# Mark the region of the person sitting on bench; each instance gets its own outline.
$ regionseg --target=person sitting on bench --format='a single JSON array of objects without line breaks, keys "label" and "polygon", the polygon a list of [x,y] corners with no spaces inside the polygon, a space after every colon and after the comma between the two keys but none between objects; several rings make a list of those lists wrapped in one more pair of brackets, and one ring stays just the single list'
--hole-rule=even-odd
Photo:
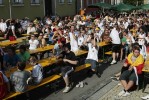
[{"label": "person sitting on bench", "polygon": [[29,85],[36,85],[40,83],[42,81],[43,77],[43,69],[41,65],[39,64],[38,64],[37,60],[33,55],[30,59],[30,62],[32,66],[33,64],[33,68],[31,72],[31,76],[27,82]]},{"label": "person sitting on bench", "polygon": [[65,89],[64,89],[63,93],[65,93],[69,92],[70,88],[71,88],[69,78],[69,74],[73,72],[74,70],[75,65],[77,65],[78,61],[77,62],[76,57],[74,53],[75,52],[70,51],[71,49],[70,44],[65,44],[64,47],[64,51],[56,58],[61,58],[62,56],[63,60],[63,67],[61,68],[61,72],[66,85]]},{"label": "person sitting on bench", "polygon": [[30,76],[30,72],[24,70],[26,66],[26,63],[25,62],[21,62],[19,63],[18,64],[18,70],[13,73],[12,75],[11,73],[10,80],[12,85],[14,86],[15,92],[25,92],[27,89],[27,81]]}]

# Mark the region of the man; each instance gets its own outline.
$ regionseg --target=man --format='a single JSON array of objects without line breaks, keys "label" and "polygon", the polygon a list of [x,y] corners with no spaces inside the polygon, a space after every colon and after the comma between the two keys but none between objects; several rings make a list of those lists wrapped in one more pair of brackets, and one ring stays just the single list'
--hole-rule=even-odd
[{"label": "man", "polygon": [[30,46],[29,47],[30,50],[34,50],[37,49],[38,45],[39,45],[39,41],[35,38],[35,35],[31,35],[31,39],[29,41]]},{"label": "man", "polygon": [[21,45],[19,48],[20,52],[18,55],[20,59],[22,62],[26,62],[27,63],[29,61],[30,55],[28,51],[26,51],[26,49],[25,45]]},{"label": "man", "polygon": [[[123,66],[124,67],[122,73],[121,71],[120,81],[122,85],[124,88],[125,89],[121,91],[118,95],[119,96],[126,96],[130,95],[129,91],[133,86],[136,82],[136,85],[138,85],[138,75],[141,74],[142,74],[142,70],[144,66],[144,59],[142,55],[140,54],[140,50],[139,46],[134,46],[133,48],[133,52],[129,54]],[[124,69],[125,67],[125,71]]]},{"label": "man", "polygon": [[117,31],[118,27],[116,24],[115,26],[112,30],[110,34],[110,38],[112,39],[112,56],[113,60],[112,60],[111,64],[115,64],[117,62],[116,59],[118,59],[119,54],[120,50],[120,48],[121,44],[120,46],[121,43],[118,30]]},{"label": "man", "polygon": [[65,82],[66,87],[65,88],[63,92],[64,93],[65,93],[69,92],[70,88],[71,88],[69,78],[69,74],[73,72],[74,70],[75,65],[79,62],[76,60],[76,58],[75,54],[71,51],[69,50],[71,50],[70,45],[71,44],[66,44],[64,47],[64,51],[56,58],[58,58],[62,57],[63,59],[63,65],[64,65],[61,70],[62,75]]},{"label": "man", "polygon": [[8,54],[4,55],[3,61],[3,65],[5,69],[8,69],[12,67],[16,67],[17,65],[20,61],[19,57],[18,56],[15,52],[15,48],[14,47],[10,47],[7,49],[7,53]]},{"label": "man", "polygon": [[26,63],[22,62],[18,64],[18,70],[13,73],[10,77],[10,80],[13,86],[14,86],[15,92],[25,92],[27,89],[27,81],[30,76],[30,72],[24,70],[26,66]]},{"label": "man", "polygon": [[86,59],[86,63],[90,63],[91,65],[91,69],[93,73],[94,71],[99,78],[100,76],[100,75],[97,69],[98,59],[98,48],[96,43],[96,39],[99,37],[93,37],[93,35],[89,35],[88,37],[84,42],[84,44],[87,44],[89,52],[88,50],[88,54]]}]

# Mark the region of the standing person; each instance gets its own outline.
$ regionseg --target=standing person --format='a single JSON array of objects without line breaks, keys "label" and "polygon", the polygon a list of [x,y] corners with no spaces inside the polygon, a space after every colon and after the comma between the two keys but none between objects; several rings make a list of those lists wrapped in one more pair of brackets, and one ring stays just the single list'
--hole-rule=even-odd
[{"label": "standing person", "polygon": [[[1,33],[0,36],[3,36],[5,33],[7,29],[7,24],[4,22],[4,19],[2,19],[0,20],[0,31],[2,31],[0,32]],[[2,33],[1,32],[2,32]]]},{"label": "standing person", "polygon": [[5,97],[8,93],[9,91],[10,93],[10,86],[8,78],[5,76],[1,70],[0,68],[0,100],[4,99]]},{"label": "standing person", "polygon": [[18,64],[18,70],[13,73],[12,75],[11,73],[10,79],[11,83],[14,87],[15,92],[25,92],[27,90],[28,86],[27,85],[27,81],[30,76],[30,72],[24,70],[26,66],[26,63],[22,62]]},{"label": "standing person", "polygon": [[69,92],[69,91],[71,88],[70,79],[69,81],[70,72],[71,74],[74,70],[76,65],[77,65],[78,61],[77,62],[76,57],[74,53],[75,52],[69,51],[71,50],[70,45],[71,44],[66,44],[64,47],[64,51],[56,58],[61,58],[62,56],[63,60],[63,67],[61,68],[61,72],[64,80],[65,82],[66,87],[65,88],[63,91],[63,93],[65,93]]},{"label": "standing person", "polygon": [[93,37],[93,33],[92,35],[87,36],[89,37],[84,41],[84,44],[87,44],[89,50],[88,53],[86,60],[86,63],[90,63],[91,65],[91,69],[93,73],[94,71],[99,78],[101,76],[99,72],[98,71],[97,67],[98,59],[98,48],[96,42],[96,37]]},{"label": "standing person", "polygon": [[40,65],[35,57],[31,57],[30,60],[31,65],[33,65],[33,69],[32,70],[30,79],[28,80],[28,84],[31,85],[36,85],[40,83],[42,81],[43,77],[43,69],[41,65]]},{"label": "standing person", "polygon": [[17,39],[17,37],[16,35],[14,23],[11,19],[10,24],[5,35],[5,38],[7,38],[11,41],[13,41]]},{"label": "standing person", "polygon": [[69,32],[70,39],[71,51],[75,51],[74,52],[79,50],[78,44],[76,40],[76,37],[74,32],[75,28],[74,26],[71,26],[71,32]]},{"label": "standing person", "polygon": [[115,64],[117,62],[116,59],[118,59],[121,45],[120,46],[121,43],[118,30],[117,31],[118,27],[116,24],[115,26],[112,30],[110,34],[110,36],[112,40],[112,56],[113,60],[112,60],[111,64]]}]

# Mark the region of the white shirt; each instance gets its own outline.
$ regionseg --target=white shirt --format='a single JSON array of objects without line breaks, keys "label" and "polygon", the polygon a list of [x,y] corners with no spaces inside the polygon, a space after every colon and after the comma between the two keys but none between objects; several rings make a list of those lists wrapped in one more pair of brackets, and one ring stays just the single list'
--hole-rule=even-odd
[{"label": "white shirt", "polygon": [[83,35],[82,37],[78,37],[78,44],[79,46],[83,45],[84,39]]},{"label": "white shirt", "polygon": [[39,41],[37,40],[29,40],[30,47],[28,48],[31,50],[35,50],[37,47],[39,43]]},{"label": "white shirt", "polygon": [[3,32],[5,32],[7,28],[7,27],[6,23],[2,23],[1,21],[0,26],[0,30]]},{"label": "white shirt", "polygon": [[138,39],[139,37],[138,41],[139,45],[143,45],[145,42],[145,34],[139,34]]},{"label": "white shirt", "polygon": [[79,50],[78,44],[76,40],[74,39],[73,34],[75,34],[70,32],[69,34],[70,38],[71,51],[73,51],[74,52]]},{"label": "white shirt", "polygon": [[149,43],[149,38],[147,37],[145,37],[146,42]]},{"label": "white shirt", "polygon": [[41,65],[39,64],[38,64],[34,66],[32,70],[32,77],[36,77],[35,83],[36,82],[41,82],[41,81],[43,78],[43,70]]},{"label": "white shirt", "polygon": [[32,32],[36,32],[36,31],[35,27],[28,27],[27,30],[27,34],[30,34]]},{"label": "white shirt", "polygon": [[113,28],[110,34],[110,36],[112,39],[112,43],[115,44],[120,44],[121,43],[118,31],[117,32],[116,28]]},{"label": "white shirt", "polygon": [[93,48],[91,43],[88,43],[88,47],[89,49],[88,54],[86,59],[90,59],[94,60],[98,62],[98,48],[97,50],[94,46]]}]

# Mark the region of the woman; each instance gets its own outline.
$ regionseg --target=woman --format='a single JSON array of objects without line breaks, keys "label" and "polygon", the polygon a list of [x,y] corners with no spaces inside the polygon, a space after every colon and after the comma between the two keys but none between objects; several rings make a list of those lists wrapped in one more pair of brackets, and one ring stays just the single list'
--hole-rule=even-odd
[{"label": "woman", "polygon": [[140,54],[140,50],[139,46],[134,46],[133,48],[133,52],[129,54],[124,64],[123,69],[126,69],[124,70],[123,70],[120,77],[120,81],[122,85],[124,88],[125,89],[121,91],[118,95],[119,96],[126,96],[130,95],[129,91],[133,86],[136,82],[136,85],[138,85],[138,75],[141,74],[142,74],[142,70],[144,66],[144,59],[142,55]]}]

